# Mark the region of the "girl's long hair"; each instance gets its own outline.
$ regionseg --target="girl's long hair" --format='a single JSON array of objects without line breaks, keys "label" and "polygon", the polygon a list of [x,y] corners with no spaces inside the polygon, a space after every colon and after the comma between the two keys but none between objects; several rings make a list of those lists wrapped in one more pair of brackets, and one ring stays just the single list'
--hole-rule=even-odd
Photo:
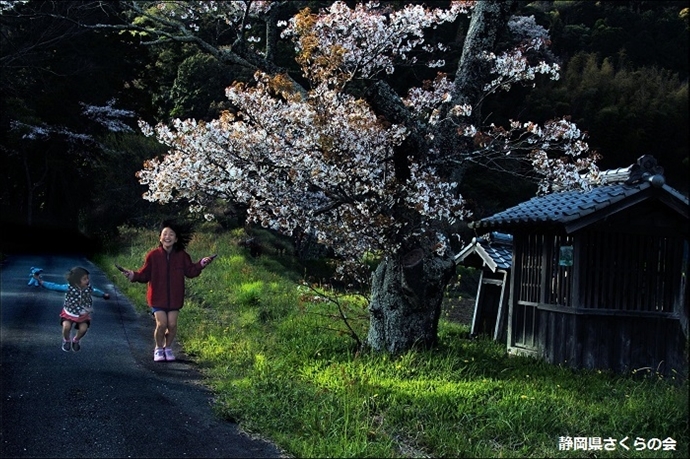
[{"label": "girl's long hair", "polygon": [[174,249],[180,251],[185,250],[188,244],[191,240],[194,234],[194,225],[190,222],[184,221],[180,221],[173,219],[167,219],[160,224],[159,233],[165,228],[169,228],[175,232],[178,241],[173,245]]}]

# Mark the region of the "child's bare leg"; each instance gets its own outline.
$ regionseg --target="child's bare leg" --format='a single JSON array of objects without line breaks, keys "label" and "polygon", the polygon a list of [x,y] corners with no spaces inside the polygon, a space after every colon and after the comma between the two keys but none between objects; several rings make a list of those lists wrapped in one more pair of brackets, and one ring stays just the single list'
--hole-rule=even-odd
[{"label": "child's bare leg", "polygon": [[72,322],[68,320],[64,320],[62,323],[62,331],[63,339],[67,342],[70,338],[71,330],[72,326]]},{"label": "child's bare leg", "polygon": [[167,330],[165,334],[165,340],[164,338],[165,347],[172,348],[172,344],[176,336],[179,311],[169,311],[167,314]]},{"label": "child's bare leg", "polygon": [[166,341],[166,332],[168,328],[168,317],[166,311],[156,311],[154,315],[156,322],[156,326],[154,332],[154,338],[156,347],[162,349],[165,347]]},{"label": "child's bare leg", "polygon": [[87,324],[83,322],[84,323],[79,323],[77,326],[77,333],[75,337],[75,340],[79,341],[86,333],[88,330],[88,326]]}]

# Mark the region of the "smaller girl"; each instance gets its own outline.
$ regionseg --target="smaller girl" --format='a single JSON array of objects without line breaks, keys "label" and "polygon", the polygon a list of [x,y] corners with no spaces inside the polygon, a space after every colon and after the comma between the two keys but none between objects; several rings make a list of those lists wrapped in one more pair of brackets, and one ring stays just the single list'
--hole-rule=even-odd
[{"label": "smaller girl", "polygon": [[[92,311],[93,313],[92,302],[93,287],[90,284],[89,272],[84,267],[75,267],[69,271],[66,277],[69,284],[65,297],[63,308],[60,314],[60,320],[63,338],[62,343],[62,350],[66,352],[72,350],[76,352],[80,350],[80,341],[86,333],[90,325]],[[70,339],[72,327],[74,325],[77,331],[76,335]]]},{"label": "smaller girl", "polygon": [[[39,286],[49,290],[66,293],[69,288],[69,283],[61,284],[55,283],[43,280],[41,275],[44,271],[40,268],[33,268],[32,266],[30,278],[28,285]],[[102,298],[106,300],[110,298],[109,294],[92,285],[93,293],[93,297]]]}]

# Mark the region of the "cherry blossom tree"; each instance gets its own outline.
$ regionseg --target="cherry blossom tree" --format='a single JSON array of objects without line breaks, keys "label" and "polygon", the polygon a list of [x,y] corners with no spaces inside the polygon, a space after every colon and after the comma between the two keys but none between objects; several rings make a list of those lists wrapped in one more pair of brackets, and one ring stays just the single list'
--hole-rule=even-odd
[{"label": "cherry blossom tree", "polygon": [[[221,59],[256,70],[254,81],[233,83],[225,93],[236,110],[209,122],[178,119],[154,126],[141,122],[141,129],[169,147],[168,155],[148,161],[137,176],[148,188],[145,199],[164,203],[183,199],[191,203],[191,211],[207,213],[207,205],[219,198],[248,206],[248,221],[288,234],[307,232],[332,248],[340,262],[339,273],[370,285],[368,347],[397,354],[416,345],[431,346],[436,342],[443,292],[455,269],[450,242],[457,222],[471,217],[457,188],[467,163],[490,165],[508,157],[529,165],[541,178],[540,193],[586,186],[597,176],[596,155],[588,150],[584,134],[566,118],[538,123],[513,119],[508,126],[484,125],[481,110],[484,99],[519,84],[534,84],[538,76],[557,79],[559,68],[548,51],[549,34],[530,17],[514,17],[515,1],[452,1],[444,8],[430,8],[417,3],[357,3],[353,8],[339,1],[320,11],[303,10],[283,23],[272,12],[287,2],[252,1],[151,2],[145,10],[140,2],[131,2],[140,14],[136,27],[155,20],[157,37],[192,40]],[[433,80],[399,95],[390,84],[399,65],[422,62],[433,68],[446,65],[441,57],[449,50],[443,43],[432,45],[425,34],[443,24],[455,24],[465,15],[471,17],[455,75],[441,73]],[[199,25],[210,16],[221,18],[237,39],[232,46],[215,49],[196,35]],[[271,63],[271,45],[277,39],[292,41],[302,73],[298,78]],[[248,33],[251,17],[266,18],[263,38]],[[381,260],[373,273],[366,271],[364,260],[373,256]],[[273,28],[283,28],[279,39]]]}]

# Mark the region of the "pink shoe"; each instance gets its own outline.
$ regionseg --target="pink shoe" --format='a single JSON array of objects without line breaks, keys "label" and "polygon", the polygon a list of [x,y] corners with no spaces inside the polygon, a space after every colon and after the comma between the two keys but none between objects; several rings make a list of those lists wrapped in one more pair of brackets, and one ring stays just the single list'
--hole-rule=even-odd
[{"label": "pink shoe", "polygon": [[162,349],[157,348],[154,352],[154,361],[165,361],[166,359],[164,349]]},{"label": "pink shoe", "polygon": [[167,348],[164,349],[165,359],[168,361],[175,361],[175,357],[171,349]]}]

